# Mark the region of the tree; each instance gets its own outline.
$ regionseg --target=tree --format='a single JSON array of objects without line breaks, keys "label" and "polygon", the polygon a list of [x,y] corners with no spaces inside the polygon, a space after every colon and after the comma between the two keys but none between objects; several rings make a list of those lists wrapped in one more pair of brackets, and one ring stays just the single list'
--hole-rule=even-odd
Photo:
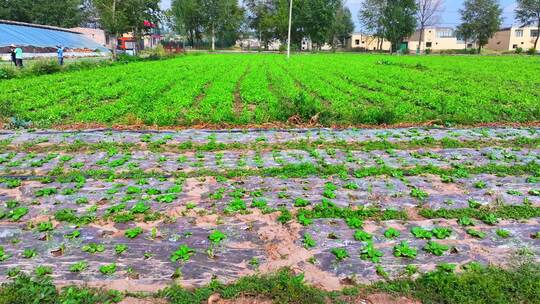
[{"label": "tree", "polygon": [[297,27],[298,25],[297,32],[304,34],[299,38],[309,38],[313,44],[320,48],[328,39],[329,33],[335,23],[337,10],[341,4],[341,0],[302,0],[304,1],[295,0],[299,6],[298,15],[295,15],[295,18],[298,18]]},{"label": "tree", "polygon": [[85,13],[84,10],[83,0],[0,0],[0,19],[5,19],[17,21],[69,28],[79,26],[84,20]]},{"label": "tree", "polygon": [[[301,43],[303,38],[309,38],[316,47],[319,47],[330,40],[330,36],[338,35],[343,38],[344,32],[348,31],[348,27],[352,22],[350,17],[350,13],[343,5],[343,0],[293,0],[293,15],[291,31],[291,44],[296,45]],[[267,42],[273,39],[278,39],[283,42],[286,41],[288,32],[289,8],[290,0],[245,0],[244,2],[248,10],[248,22],[251,28],[259,33],[261,40]]]},{"label": "tree", "polygon": [[100,24],[107,34],[112,36],[113,46],[113,58],[116,58],[116,45],[119,34],[131,31],[136,38],[143,30],[143,25],[145,20],[157,22],[160,13],[159,6],[159,0],[92,0],[97,13],[100,19]]},{"label": "tree", "polygon": [[383,33],[384,38],[391,42],[391,52],[396,51],[403,40],[404,37],[409,37],[414,33],[417,21],[416,18],[417,8],[415,0],[388,0],[386,6],[384,7],[382,19]]},{"label": "tree", "polygon": [[442,8],[444,1],[442,0],[416,0],[417,8],[417,18],[419,29],[419,40],[417,50],[417,52],[420,52],[421,46],[423,39],[426,26],[432,26],[436,24],[440,18],[439,14]]},{"label": "tree", "polygon": [[128,25],[133,36],[136,41],[139,41],[141,37],[149,32],[150,28],[144,26],[144,22],[148,21],[154,24],[158,24],[161,19],[161,11],[159,5],[161,0],[121,0],[126,2],[125,8]]},{"label": "tree", "polygon": [[386,0],[364,0],[360,9],[358,13],[358,18],[363,27],[366,32],[378,38],[378,42],[377,46],[380,50],[382,49],[384,30],[383,19],[384,9],[386,6]]},{"label": "tree", "polygon": [[244,3],[247,9],[247,26],[257,32],[258,37],[261,42],[267,47],[269,43],[274,37],[274,17],[275,7],[271,1],[267,0],[245,0]]},{"label": "tree", "polygon": [[540,36],[540,0],[517,0],[516,19],[524,25],[536,24],[537,28],[537,33],[534,45],[534,49],[538,49],[538,44]]},{"label": "tree", "polygon": [[334,23],[330,29],[329,42],[334,48],[338,41],[343,47],[345,44],[345,40],[349,38],[354,30],[355,26],[352,20],[352,15],[349,9],[344,5],[342,0],[338,5],[335,14],[335,18]]},{"label": "tree", "polygon": [[237,0],[199,0],[203,19],[202,23],[206,32],[211,38],[211,46],[212,50],[215,50],[216,35],[218,34],[223,38],[225,34],[230,32],[237,33],[244,18],[244,12],[238,5]]},{"label": "tree", "polygon": [[483,46],[487,44],[489,40],[499,29],[502,23],[502,9],[496,0],[465,0],[464,6],[460,11],[462,24],[459,26],[458,30],[464,37],[476,39],[478,43],[478,53],[480,53]]},{"label": "tree", "polygon": [[171,7],[171,11],[173,15],[174,25],[175,30],[179,33],[184,34],[187,36],[188,43],[193,47],[196,41],[200,41],[202,38],[203,26],[202,22],[203,22],[202,10],[200,5],[200,1],[194,0],[173,0]]},{"label": "tree", "polygon": [[116,59],[116,48],[117,40],[119,35],[129,30],[129,26],[128,19],[125,12],[121,6],[121,0],[93,0],[93,4],[98,14],[100,19],[100,23],[101,27],[105,30],[106,34],[111,36],[113,56],[113,59]]}]

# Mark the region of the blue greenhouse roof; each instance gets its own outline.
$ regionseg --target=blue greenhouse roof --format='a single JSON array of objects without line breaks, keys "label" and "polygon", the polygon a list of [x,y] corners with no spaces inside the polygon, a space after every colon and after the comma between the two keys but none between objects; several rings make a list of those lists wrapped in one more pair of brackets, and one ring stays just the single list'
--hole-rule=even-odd
[{"label": "blue greenhouse roof", "polygon": [[108,49],[79,33],[66,29],[49,26],[38,25],[4,20],[0,20],[0,47],[5,47],[14,44],[18,46],[47,47],[54,47],[58,45],[69,48],[74,48],[96,50],[107,52]]}]

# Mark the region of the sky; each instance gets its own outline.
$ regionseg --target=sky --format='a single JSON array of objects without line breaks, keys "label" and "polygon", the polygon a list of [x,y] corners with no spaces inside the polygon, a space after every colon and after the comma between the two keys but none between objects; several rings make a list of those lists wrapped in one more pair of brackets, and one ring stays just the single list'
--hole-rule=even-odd
[{"label": "sky", "polygon": [[[442,26],[455,27],[460,24],[460,19],[459,10],[462,6],[464,0],[445,0],[444,10],[441,15],[440,23],[437,25]],[[514,22],[514,10],[516,6],[516,1],[512,0],[499,0],[500,4],[503,9],[503,15],[504,19],[503,24],[505,26],[512,25]],[[356,30],[360,32],[361,27],[358,22],[357,14],[363,0],[347,0],[347,5],[350,9],[357,27]],[[162,0],[162,8],[169,8],[171,0]]]}]

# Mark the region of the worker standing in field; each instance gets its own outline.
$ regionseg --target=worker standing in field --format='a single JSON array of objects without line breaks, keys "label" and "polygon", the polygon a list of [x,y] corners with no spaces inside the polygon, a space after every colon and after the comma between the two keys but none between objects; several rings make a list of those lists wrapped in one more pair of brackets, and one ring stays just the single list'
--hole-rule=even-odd
[{"label": "worker standing in field", "polygon": [[23,51],[21,47],[17,47],[15,50],[16,66],[18,66],[20,68],[24,67],[23,66]]},{"label": "worker standing in field", "polygon": [[16,56],[15,52],[16,46],[13,44],[11,44],[10,49],[11,61],[16,67],[17,65]]},{"label": "worker standing in field", "polygon": [[64,63],[64,50],[62,46],[58,45],[57,48],[58,63],[62,66]]}]

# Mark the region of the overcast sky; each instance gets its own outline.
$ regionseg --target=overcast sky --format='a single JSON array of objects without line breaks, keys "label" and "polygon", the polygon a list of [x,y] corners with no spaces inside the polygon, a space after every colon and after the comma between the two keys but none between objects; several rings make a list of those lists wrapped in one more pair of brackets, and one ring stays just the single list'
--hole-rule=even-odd
[{"label": "overcast sky", "polygon": [[[462,7],[463,0],[445,0],[444,10],[441,16],[440,26],[450,26],[454,27],[458,25],[460,21],[460,18],[458,10]],[[511,25],[514,21],[514,10],[516,6],[516,1],[510,0],[498,0],[503,8],[504,12],[503,11],[504,20],[503,25]],[[362,0],[347,0],[347,5],[351,10],[355,23],[357,23],[357,30],[362,30],[358,24],[357,15]],[[169,8],[171,0],[162,0],[162,8]]]}]

